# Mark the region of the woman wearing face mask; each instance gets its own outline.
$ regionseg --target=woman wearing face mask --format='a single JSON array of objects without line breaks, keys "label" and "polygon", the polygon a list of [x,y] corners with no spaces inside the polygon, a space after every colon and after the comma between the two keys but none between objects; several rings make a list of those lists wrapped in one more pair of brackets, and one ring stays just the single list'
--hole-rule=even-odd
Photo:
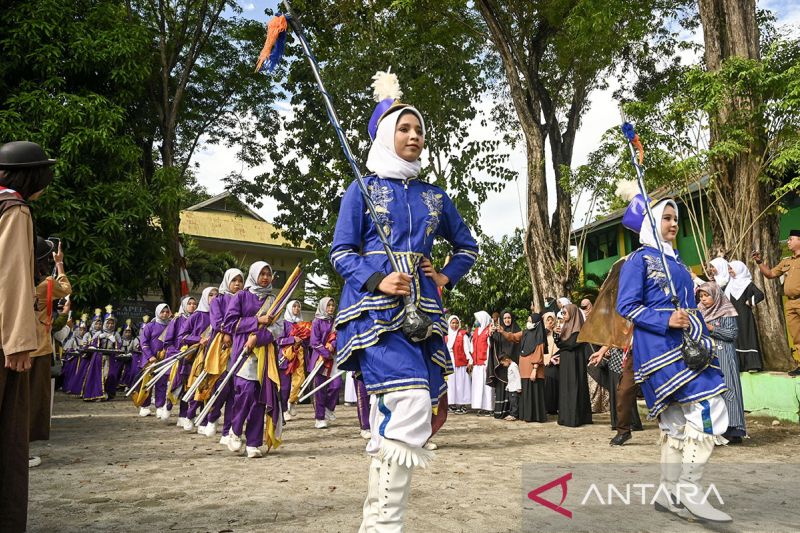
[{"label": "woman wearing face mask", "polygon": [[[401,96],[395,75],[380,73],[376,75],[375,94],[379,103],[367,128],[373,141],[365,164],[372,173],[363,180],[377,212],[378,222],[386,235],[401,272],[394,272],[370,216],[357,182],[349,186],[342,200],[330,255],[334,267],[345,280],[340,309],[335,325],[337,332],[337,359],[340,369],[360,372],[369,393],[374,396],[370,424],[373,435],[366,449],[372,459],[362,525],[365,530],[401,529],[414,465],[426,465],[433,455],[423,447],[432,433],[432,416],[446,390],[445,376],[453,372],[443,339],[446,330],[439,288],[452,288],[473,264],[477,256],[477,243],[445,190],[418,180],[421,167],[420,157],[425,144],[425,125],[421,112],[396,100]],[[405,317],[404,300],[407,295],[434,323],[432,335],[420,342],[412,342],[401,330]],[[447,240],[453,247],[451,261],[438,272],[429,260],[436,237]]]},{"label": "woman wearing face mask", "polygon": [[[195,400],[200,401],[207,401],[216,391],[225,375],[230,356],[232,339],[231,335],[232,329],[227,327],[224,322],[227,309],[237,293],[244,287],[244,275],[239,269],[233,268],[227,270],[219,287],[217,297],[211,300],[209,314],[211,332],[206,350],[203,355],[202,368],[208,375],[196,391]],[[199,422],[198,433],[210,437],[215,436],[217,422],[221,416],[223,407],[232,404],[232,381],[225,384],[226,388],[217,398],[205,417]],[[226,414],[219,444],[227,446],[232,414]],[[192,373],[197,376],[201,373],[198,368]],[[226,407],[226,413],[230,412]]]},{"label": "woman wearing face mask", "polygon": [[[683,515],[687,513],[708,521],[731,521],[730,516],[712,506],[709,500],[700,501],[684,497],[686,490],[681,491],[680,508],[673,497],[678,485],[695,487],[699,492],[704,466],[713,452],[715,444],[724,443],[722,435],[728,428],[728,413],[721,395],[726,388],[715,357],[710,365],[697,370],[690,369],[684,360],[684,331],[696,342],[710,350],[714,345],[708,337],[708,331],[696,306],[692,276],[673,248],[678,226],[678,210],[674,200],[668,199],[656,202],[652,208],[657,234],[647,217],[646,200],[639,194],[631,202],[623,217],[623,225],[638,233],[642,247],[629,256],[621,270],[616,310],[620,315],[633,323],[633,361],[636,380],[640,383],[649,411],[649,418],[658,418],[661,431],[662,484],[671,494],[660,492],[656,501],[657,509]],[[678,310],[672,302],[665,269],[668,268],[678,300]],[[667,264],[663,264],[662,251]]]},{"label": "woman wearing face mask", "polygon": [[[163,334],[170,321],[171,311],[167,303],[161,303],[156,307],[155,318],[146,324],[140,331],[140,345],[142,353],[140,361],[140,372],[147,366],[163,358]],[[166,410],[166,394],[167,380],[165,376],[155,384],[154,391],[157,417],[161,418]],[[149,407],[151,402],[150,394],[140,406],[139,416],[145,417],[151,414]]]},{"label": "woman wearing face mask", "polygon": [[[242,447],[242,436],[246,436],[245,449],[248,458],[258,458],[263,456],[261,449],[264,440],[265,426],[265,414],[269,419],[267,431],[270,437],[269,447],[277,447],[280,443],[280,436],[283,423],[278,392],[277,351],[274,341],[283,331],[283,317],[279,318],[275,323],[270,324],[266,312],[275,299],[272,290],[273,271],[270,265],[262,260],[251,264],[244,289],[237,294],[227,307],[224,323],[232,332],[233,341],[228,371],[236,371],[233,380],[233,401],[228,403],[232,415],[227,447],[231,452],[238,453]],[[241,365],[237,365],[239,357],[247,358]]]}]

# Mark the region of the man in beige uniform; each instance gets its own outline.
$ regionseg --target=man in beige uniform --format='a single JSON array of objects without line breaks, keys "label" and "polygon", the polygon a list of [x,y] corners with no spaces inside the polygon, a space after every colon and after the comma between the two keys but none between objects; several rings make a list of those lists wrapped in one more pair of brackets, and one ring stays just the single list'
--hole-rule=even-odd
[{"label": "man in beige uniform", "polygon": [[[774,279],[784,276],[783,287],[787,298],[786,309],[787,327],[795,345],[793,355],[796,361],[800,361],[798,353],[800,349],[800,230],[791,230],[787,242],[787,246],[793,255],[784,259],[775,267],[771,269],[763,262],[760,252],[753,252],[752,256],[763,276],[767,279]],[[800,364],[788,374],[794,377],[800,375]]]},{"label": "man in beige uniform", "polygon": [[12,533],[25,531],[27,526],[28,482],[28,460],[29,378],[25,373],[31,367],[30,354],[38,345],[34,307],[34,246],[33,223],[27,202],[37,199],[53,178],[52,166],[56,161],[48,159],[39,145],[28,142],[11,142],[0,146],[0,254],[3,266],[3,276],[0,282],[0,531]]},{"label": "man in beige uniform", "polygon": [[[29,442],[49,440],[51,411],[51,356],[53,352],[53,344],[51,332],[53,313],[53,300],[57,300],[71,294],[72,288],[64,270],[63,255],[60,242],[56,250],[51,241],[39,238],[36,253],[40,257],[36,258],[40,281],[36,287],[36,302],[38,347],[31,355],[29,419]],[[29,461],[30,466],[38,466],[41,462],[41,458],[33,456]],[[52,269],[53,263],[57,272],[56,278],[48,274]],[[48,302],[48,292],[51,299]]]}]

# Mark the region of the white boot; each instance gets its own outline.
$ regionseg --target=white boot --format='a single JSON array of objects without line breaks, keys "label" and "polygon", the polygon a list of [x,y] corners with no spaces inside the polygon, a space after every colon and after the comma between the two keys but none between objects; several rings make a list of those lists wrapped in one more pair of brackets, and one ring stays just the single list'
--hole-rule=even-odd
[{"label": "white boot", "polygon": [[654,505],[655,510],[661,512],[670,512],[682,518],[687,519],[691,517],[690,513],[685,509],[683,505],[677,502],[676,488],[682,469],[683,441],[669,437],[665,433],[661,433],[661,474],[660,483],[656,495]]},{"label": "white boot", "polygon": [[229,435],[224,435],[220,437],[219,444],[227,447],[229,442]]},{"label": "white boot", "polygon": [[285,422],[287,422],[293,420],[293,417],[290,411],[287,410],[287,411],[283,413],[283,417]]},{"label": "white boot", "polygon": [[359,533],[370,533],[375,531],[377,521],[379,513],[379,485],[380,471],[382,462],[379,458],[373,457],[370,462],[368,474],[368,487],[367,496],[364,502],[363,509],[363,517]]},{"label": "white boot", "polygon": [[293,418],[297,416],[296,409],[296,404],[294,403],[289,403],[288,411],[289,413]]},{"label": "white boot", "polygon": [[141,407],[139,410],[139,416],[142,417],[146,417],[151,415],[151,411],[150,411],[149,407]]},{"label": "white boot", "polygon": [[709,500],[714,497],[712,492],[706,500],[706,492],[700,483],[703,476],[704,468],[715,448],[715,437],[697,432],[688,432],[684,442],[682,458],[683,462],[677,490],[679,502],[685,506],[691,514],[701,519],[711,522],[732,522],[732,517],[726,513],[713,507]]},{"label": "white boot", "polygon": [[188,420],[184,417],[180,417],[180,415],[177,419],[176,424],[177,427],[179,427],[183,428],[184,426],[184,421]]},{"label": "white boot", "polygon": [[325,420],[330,421],[334,421],[336,420],[336,416],[332,410],[325,408]]},{"label": "white boot", "polygon": [[407,502],[410,491],[410,485],[413,469],[417,466],[426,467],[435,455],[431,452],[420,448],[415,448],[398,441],[383,439],[379,456],[381,460],[379,483],[378,517],[376,523],[376,530],[382,533],[389,533],[402,532],[403,528]]},{"label": "white boot", "polygon": [[184,418],[184,421],[182,427],[184,431],[192,431],[194,430],[194,426],[191,419],[187,418]]},{"label": "white boot", "polygon": [[213,437],[216,433],[216,423],[209,423],[198,429],[198,433],[208,437]]}]

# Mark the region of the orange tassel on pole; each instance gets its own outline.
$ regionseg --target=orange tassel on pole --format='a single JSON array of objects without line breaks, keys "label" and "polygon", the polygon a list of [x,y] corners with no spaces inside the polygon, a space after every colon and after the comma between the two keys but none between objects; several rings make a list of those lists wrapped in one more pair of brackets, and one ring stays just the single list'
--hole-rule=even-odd
[{"label": "orange tassel on pole", "polygon": [[259,72],[263,64],[269,56],[280,34],[287,30],[287,22],[285,16],[281,15],[273,18],[267,25],[267,34],[265,43],[260,53],[255,70],[255,72]]}]

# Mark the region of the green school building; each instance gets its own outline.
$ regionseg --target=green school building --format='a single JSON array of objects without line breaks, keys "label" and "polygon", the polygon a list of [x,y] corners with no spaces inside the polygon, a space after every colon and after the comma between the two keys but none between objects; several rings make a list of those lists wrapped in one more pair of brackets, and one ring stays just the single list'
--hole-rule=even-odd
[{"label": "green school building", "polygon": [[[573,230],[571,237],[572,244],[578,248],[579,260],[582,264],[584,280],[589,273],[603,278],[616,261],[640,247],[637,235],[622,226],[623,209],[619,209],[581,228]],[[741,373],[745,410],[755,414],[775,417],[796,423],[800,422],[800,378],[792,378],[781,372],[763,372],[757,374]],[[681,222],[676,240],[676,247],[683,262],[697,274],[702,272],[700,247],[696,243],[705,238],[706,247],[710,245],[712,238],[708,209],[701,202],[705,202],[705,196],[694,191],[687,200],[688,206],[676,197]],[[780,240],[785,243],[790,230],[800,228],[800,196],[794,195],[784,200],[783,205],[786,211],[780,217]],[[696,236],[692,224],[688,223],[688,212],[689,208],[703,231],[703,236]],[[592,285],[591,277],[585,283]]]}]

